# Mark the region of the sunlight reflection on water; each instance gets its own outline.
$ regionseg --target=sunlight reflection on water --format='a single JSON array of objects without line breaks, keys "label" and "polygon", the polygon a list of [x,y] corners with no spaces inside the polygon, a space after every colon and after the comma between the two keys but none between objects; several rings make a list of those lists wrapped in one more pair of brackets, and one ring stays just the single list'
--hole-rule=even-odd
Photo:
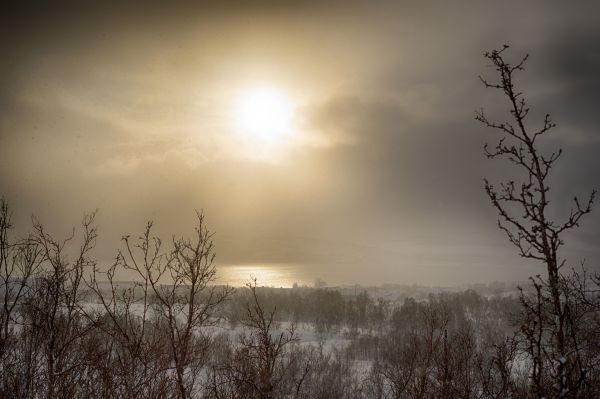
[{"label": "sunlight reflection on water", "polygon": [[241,265],[221,266],[218,270],[218,278],[217,282],[227,284],[234,286],[242,286],[251,281],[251,279],[255,278],[259,286],[286,287],[292,287],[294,283],[301,285],[309,285],[313,283],[308,276],[303,276],[299,269],[290,265],[280,264],[260,264],[256,265]]}]

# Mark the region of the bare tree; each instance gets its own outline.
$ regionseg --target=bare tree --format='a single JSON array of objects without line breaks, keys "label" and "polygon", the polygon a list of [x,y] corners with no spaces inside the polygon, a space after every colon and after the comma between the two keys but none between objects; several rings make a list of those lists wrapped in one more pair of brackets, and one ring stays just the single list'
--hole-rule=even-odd
[{"label": "bare tree", "polygon": [[[101,306],[97,315],[90,311],[86,314],[92,320],[99,318],[98,329],[104,333],[104,341],[101,346],[100,358],[105,358],[105,362],[95,362],[94,366],[101,376],[103,397],[146,398],[166,396],[169,386],[165,373],[170,367],[169,357],[165,355],[164,345],[166,337],[159,327],[152,300],[153,294],[150,282],[151,273],[145,273],[130,283],[121,283],[116,279],[117,272],[125,270],[130,263],[136,263],[141,270],[154,270],[159,262],[163,262],[166,255],[161,252],[160,240],[151,238],[151,225],[150,222],[134,247],[142,252],[140,258],[132,257],[128,261],[120,250],[113,265],[103,274],[95,267],[86,285],[95,293]],[[129,237],[124,237],[123,241],[129,244]]]},{"label": "bare tree", "polygon": [[0,316],[0,396],[7,396],[12,394],[25,396],[29,389],[32,378],[31,358],[24,357],[20,329],[22,325],[22,308],[31,296],[31,284],[39,270],[42,258],[40,248],[31,238],[16,238],[11,236],[12,224],[8,203],[2,198],[0,204],[0,293],[1,297]]},{"label": "bare tree", "polygon": [[529,343],[533,363],[532,374],[533,388],[538,398],[553,393],[561,397],[576,394],[585,382],[586,369],[580,362],[577,338],[573,333],[571,300],[564,289],[562,269],[566,262],[560,255],[559,250],[564,243],[563,237],[565,232],[578,226],[583,216],[590,212],[596,192],[592,191],[588,199],[583,203],[575,196],[572,207],[563,221],[554,220],[549,215],[550,194],[549,175],[562,153],[562,148],[548,154],[540,149],[540,140],[556,126],[547,113],[538,128],[530,128],[528,118],[530,109],[522,92],[516,88],[515,76],[525,68],[527,55],[514,64],[505,59],[506,44],[502,49],[485,52],[484,57],[491,62],[497,74],[497,80],[492,81],[480,77],[485,87],[500,90],[507,99],[510,110],[510,120],[499,122],[490,120],[482,109],[476,113],[476,120],[499,133],[500,139],[494,147],[484,146],[485,155],[490,159],[501,158],[512,162],[522,174],[521,182],[511,180],[503,183],[497,188],[485,179],[485,189],[493,205],[499,213],[498,224],[522,257],[543,262],[546,267],[546,276],[535,279],[535,298],[523,297],[522,329]]},{"label": "bare tree", "polygon": [[[213,234],[206,228],[203,213],[197,212],[195,235],[192,239],[182,238],[173,238],[171,250],[163,251],[161,239],[152,235],[152,223],[147,224],[143,234],[135,241],[130,236],[122,237],[124,248],[118,253],[116,261],[106,274],[106,280],[110,287],[108,293],[104,294],[98,279],[99,273],[96,269],[88,285],[96,293],[109,320],[106,329],[109,336],[114,338],[125,351],[131,363],[124,365],[135,378],[126,384],[126,392],[136,392],[140,389],[147,390],[161,376],[170,375],[177,397],[186,398],[194,396],[199,374],[205,362],[208,339],[203,327],[217,323],[219,319],[217,310],[232,292],[230,288],[213,285],[216,275],[214,247],[212,239]],[[114,278],[117,272],[125,272],[135,279],[132,287],[124,290],[119,288]],[[164,355],[167,359],[166,363],[160,360]],[[147,392],[150,397],[157,393]],[[137,312],[133,310],[135,304],[138,308]]]},{"label": "bare tree", "polygon": [[39,269],[41,258],[40,249],[32,239],[18,239],[13,241],[9,235],[12,226],[11,215],[7,202],[1,198],[0,203],[0,289],[2,296],[2,307],[0,311],[0,320],[1,324],[0,335],[0,352],[3,352],[7,341],[11,333],[11,325],[16,323],[14,316],[16,308],[22,304],[22,300],[28,293],[30,280]]},{"label": "bare tree", "polygon": [[85,336],[93,327],[93,323],[87,322],[81,311],[81,301],[83,293],[82,279],[85,271],[94,266],[96,261],[91,257],[91,252],[95,245],[97,230],[94,224],[95,212],[83,218],[81,238],[78,249],[72,249],[76,229],[65,240],[59,240],[50,235],[38,220],[34,218],[32,239],[41,252],[41,273],[30,286],[33,292],[23,310],[26,334],[32,334],[33,345],[38,345],[41,357],[35,376],[41,394],[47,398],[72,397],[77,395],[81,386],[86,360],[79,346]]},{"label": "bare tree", "polygon": [[[302,385],[309,371],[309,360],[303,366],[298,367],[299,358],[288,350],[291,345],[298,340],[293,324],[288,330],[277,333],[274,332],[274,320],[276,308],[269,312],[264,309],[258,297],[256,281],[246,284],[251,294],[251,303],[248,304],[246,317],[242,322],[249,331],[241,334],[239,344],[233,351],[227,363],[214,368],[212,375],[212,383],[210,389],[211,396],[219,399],[230,398],[244,398],[271,399],[281,397],[299,397]],[[299,375],[292,375],[299,370]]]}]

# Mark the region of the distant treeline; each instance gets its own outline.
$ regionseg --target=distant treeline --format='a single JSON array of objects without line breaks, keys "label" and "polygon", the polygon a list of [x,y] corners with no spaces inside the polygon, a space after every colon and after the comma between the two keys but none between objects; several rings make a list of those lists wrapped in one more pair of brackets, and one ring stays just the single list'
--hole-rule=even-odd
[{"label": "distant treeline", "polygon": [[[518,313],[519,303],[517,296],[499,295],[487,298],[472,290],[454,293],[443,292],[438,294],[419,295],[420,299],[395,294],[396,300],[371,297],[367,291],[358,289],[351,291],[334,288],[314,288],[308,287],[280,288],[258,287],[257,293],[265,309],[272,310],[276,309],[276,320],[311,324],[318,333],[334,333],[345,332],[351,334],[378,332],[384,332],[390,325],[394,326],[404,305],[425,301],[429,302],[442,301],[459,313],[469,314],[472,318],[482,314],[504,320],[508,320],[510,314]],[[236,289],[226,307],[228,320],[235,326],[245,317],[246,309],[250,294],[247,288]]]}]

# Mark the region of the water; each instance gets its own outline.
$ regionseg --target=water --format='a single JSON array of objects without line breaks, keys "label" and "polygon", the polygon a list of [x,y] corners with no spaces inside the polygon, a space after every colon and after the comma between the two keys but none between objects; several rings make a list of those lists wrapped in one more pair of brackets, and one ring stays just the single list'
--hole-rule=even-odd
[{"label": "water", "polygon": [[312,285],[314,282],[314,275],[312,278],[302,268],[288,264],[256,264],[254,265],[240,265],[220,266],[217,270],[217,282],[234,286],[243,286],[255,278],[258,286],[285,287],[291,287],[296,283],[299,285]]}]

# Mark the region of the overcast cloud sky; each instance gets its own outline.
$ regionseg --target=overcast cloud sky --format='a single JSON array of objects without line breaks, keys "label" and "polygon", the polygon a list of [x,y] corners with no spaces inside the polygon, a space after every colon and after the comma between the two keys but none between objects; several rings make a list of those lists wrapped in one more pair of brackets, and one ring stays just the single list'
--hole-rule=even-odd
[{"label": "overcast cloud sky", "polygon": [[[600,27],[596,2],[500,2],[468,1],[320,2],[273,2],[225,2],[217,7],[202,5],[74,5],[22,6],[3,11],[0,32],[0,193],[9,201],[19,225],[26,226],[32,213],[58,235],[66,233],[86,212],[99,207],[100,242],[96,251],[101,262],[111,262],[122,235],[140,233],[146,220],[154,219],[159,235],[190,234],[195,209],[204,209],[210,228],[216,231],[217,262],[226,275],[229,266],[263,266],[287,270],[286,282],[322,278],[331,283],[393,283],[454,284],[500,280],[521,280],[543,269],[520,259],[496,225],[496,215],[485,195],[482,178],[496,181],[510,173],[510,165],[484,159],[482,145],[496,137],[474,121],[474,111],[482,106],[501,119],[507,108],[503,97],[482,87],[477,75],[494,76],[481,53],[510,43],[510,57],[531,53],[527,69],[518,80],[534,110],[533,125],[548,111],[559,125],[546,144],[566,150],[552,178],[553,213],[564,216],[573,197],[600,187]],[[235,102],[243,90],[265,85],[284,92],[293,110],[294,133],[275,149],[235,132]],[[568,239],[567,255],[575,266],[584,257],[592,268],[600,259],[600,212],[596,209]]]}]

